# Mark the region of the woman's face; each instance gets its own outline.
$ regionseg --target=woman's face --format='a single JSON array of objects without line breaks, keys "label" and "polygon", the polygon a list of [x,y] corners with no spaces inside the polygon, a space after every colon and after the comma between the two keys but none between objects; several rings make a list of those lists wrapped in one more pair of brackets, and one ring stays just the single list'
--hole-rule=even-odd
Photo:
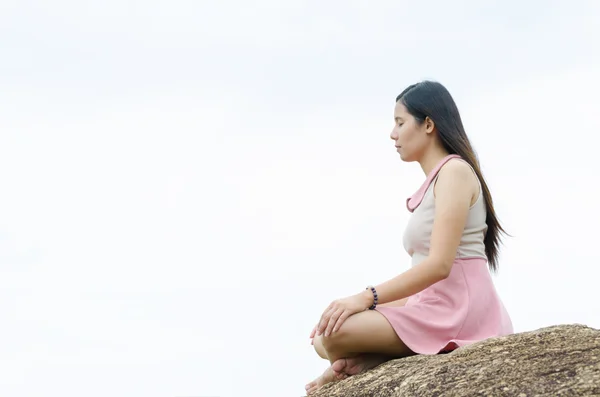
[{"label": "woman's face", "polygon": [[421,158],[427,147],[428,143],[427,123],[425,122],[419,125],[416,119],[410,114],[402,103],[398,101],[395,106],[394,113],[394,118],[395,124],[390,136],[393,141],[402,160],[408,162],[417,161]]}]

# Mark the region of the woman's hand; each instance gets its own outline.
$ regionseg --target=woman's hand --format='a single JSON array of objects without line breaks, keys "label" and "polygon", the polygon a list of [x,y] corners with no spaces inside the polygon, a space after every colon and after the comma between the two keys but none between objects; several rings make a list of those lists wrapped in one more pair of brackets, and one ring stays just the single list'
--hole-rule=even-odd
[{"label": "woman's hand", "polygon": [[341,299],[332,302],[324,312],[316,328],[318,335],[324,334],[327,337],[333,332],[337,331],[348,317],[354,314],[365,310],[369,308],[373,302],[373,296],[371,291],[367,290],[365,292]]}]

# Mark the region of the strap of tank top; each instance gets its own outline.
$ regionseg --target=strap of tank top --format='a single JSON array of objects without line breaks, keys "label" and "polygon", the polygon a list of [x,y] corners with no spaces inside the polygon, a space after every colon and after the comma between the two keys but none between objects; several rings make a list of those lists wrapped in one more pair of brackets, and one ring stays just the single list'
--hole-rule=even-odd
[{"label": "strap of tank top", "polygon": [[447,156],[440,161],[429,174],[426,179],[418,190],[410,197],[406,201],[407,208],[411,213],[419,206],[423,199],[426,192],[430,185],[437,175],[442,167],[444,165],[450,160],[454,158],[461,158],[459,155],[453,154]]}]

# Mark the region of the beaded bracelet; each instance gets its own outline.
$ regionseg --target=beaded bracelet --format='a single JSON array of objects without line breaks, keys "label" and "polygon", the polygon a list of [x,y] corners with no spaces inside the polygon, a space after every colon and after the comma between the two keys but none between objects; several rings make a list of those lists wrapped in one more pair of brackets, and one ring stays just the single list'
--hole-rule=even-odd
[{"label": "beaded bracelet", "polygon": [[365,289],[371,289],[372,292],[374,297],[374,301],[372,305],[369,308],[369,310],[373,310],[377,306],[378,300],[378,296],[376,291],[374,287],[373,286],[369,286]]}]

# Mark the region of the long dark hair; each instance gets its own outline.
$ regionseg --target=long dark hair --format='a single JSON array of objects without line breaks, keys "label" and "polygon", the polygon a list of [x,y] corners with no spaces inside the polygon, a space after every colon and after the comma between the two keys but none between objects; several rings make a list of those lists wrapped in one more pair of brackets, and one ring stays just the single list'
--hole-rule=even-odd
[{"label": "long dark hair", "polygon": [[488,228],[484,239],[485,249],[489,267],[494,272],[498,270],[499,247],[501,243],[501,233],[507,235],[506,231],[502,228],[494,210],[491,193],[482,174],[477,156],[466,134],[457,106],[448,90],[442,84],[432,81],[423,81],[409,86],[397,96],[396,102],[400,101],[420,125],[428,117],[434,122],[439,137],[444,147],[449,153],[458,155],[471,165],[481,183],[487,212],[486,221]]}]

